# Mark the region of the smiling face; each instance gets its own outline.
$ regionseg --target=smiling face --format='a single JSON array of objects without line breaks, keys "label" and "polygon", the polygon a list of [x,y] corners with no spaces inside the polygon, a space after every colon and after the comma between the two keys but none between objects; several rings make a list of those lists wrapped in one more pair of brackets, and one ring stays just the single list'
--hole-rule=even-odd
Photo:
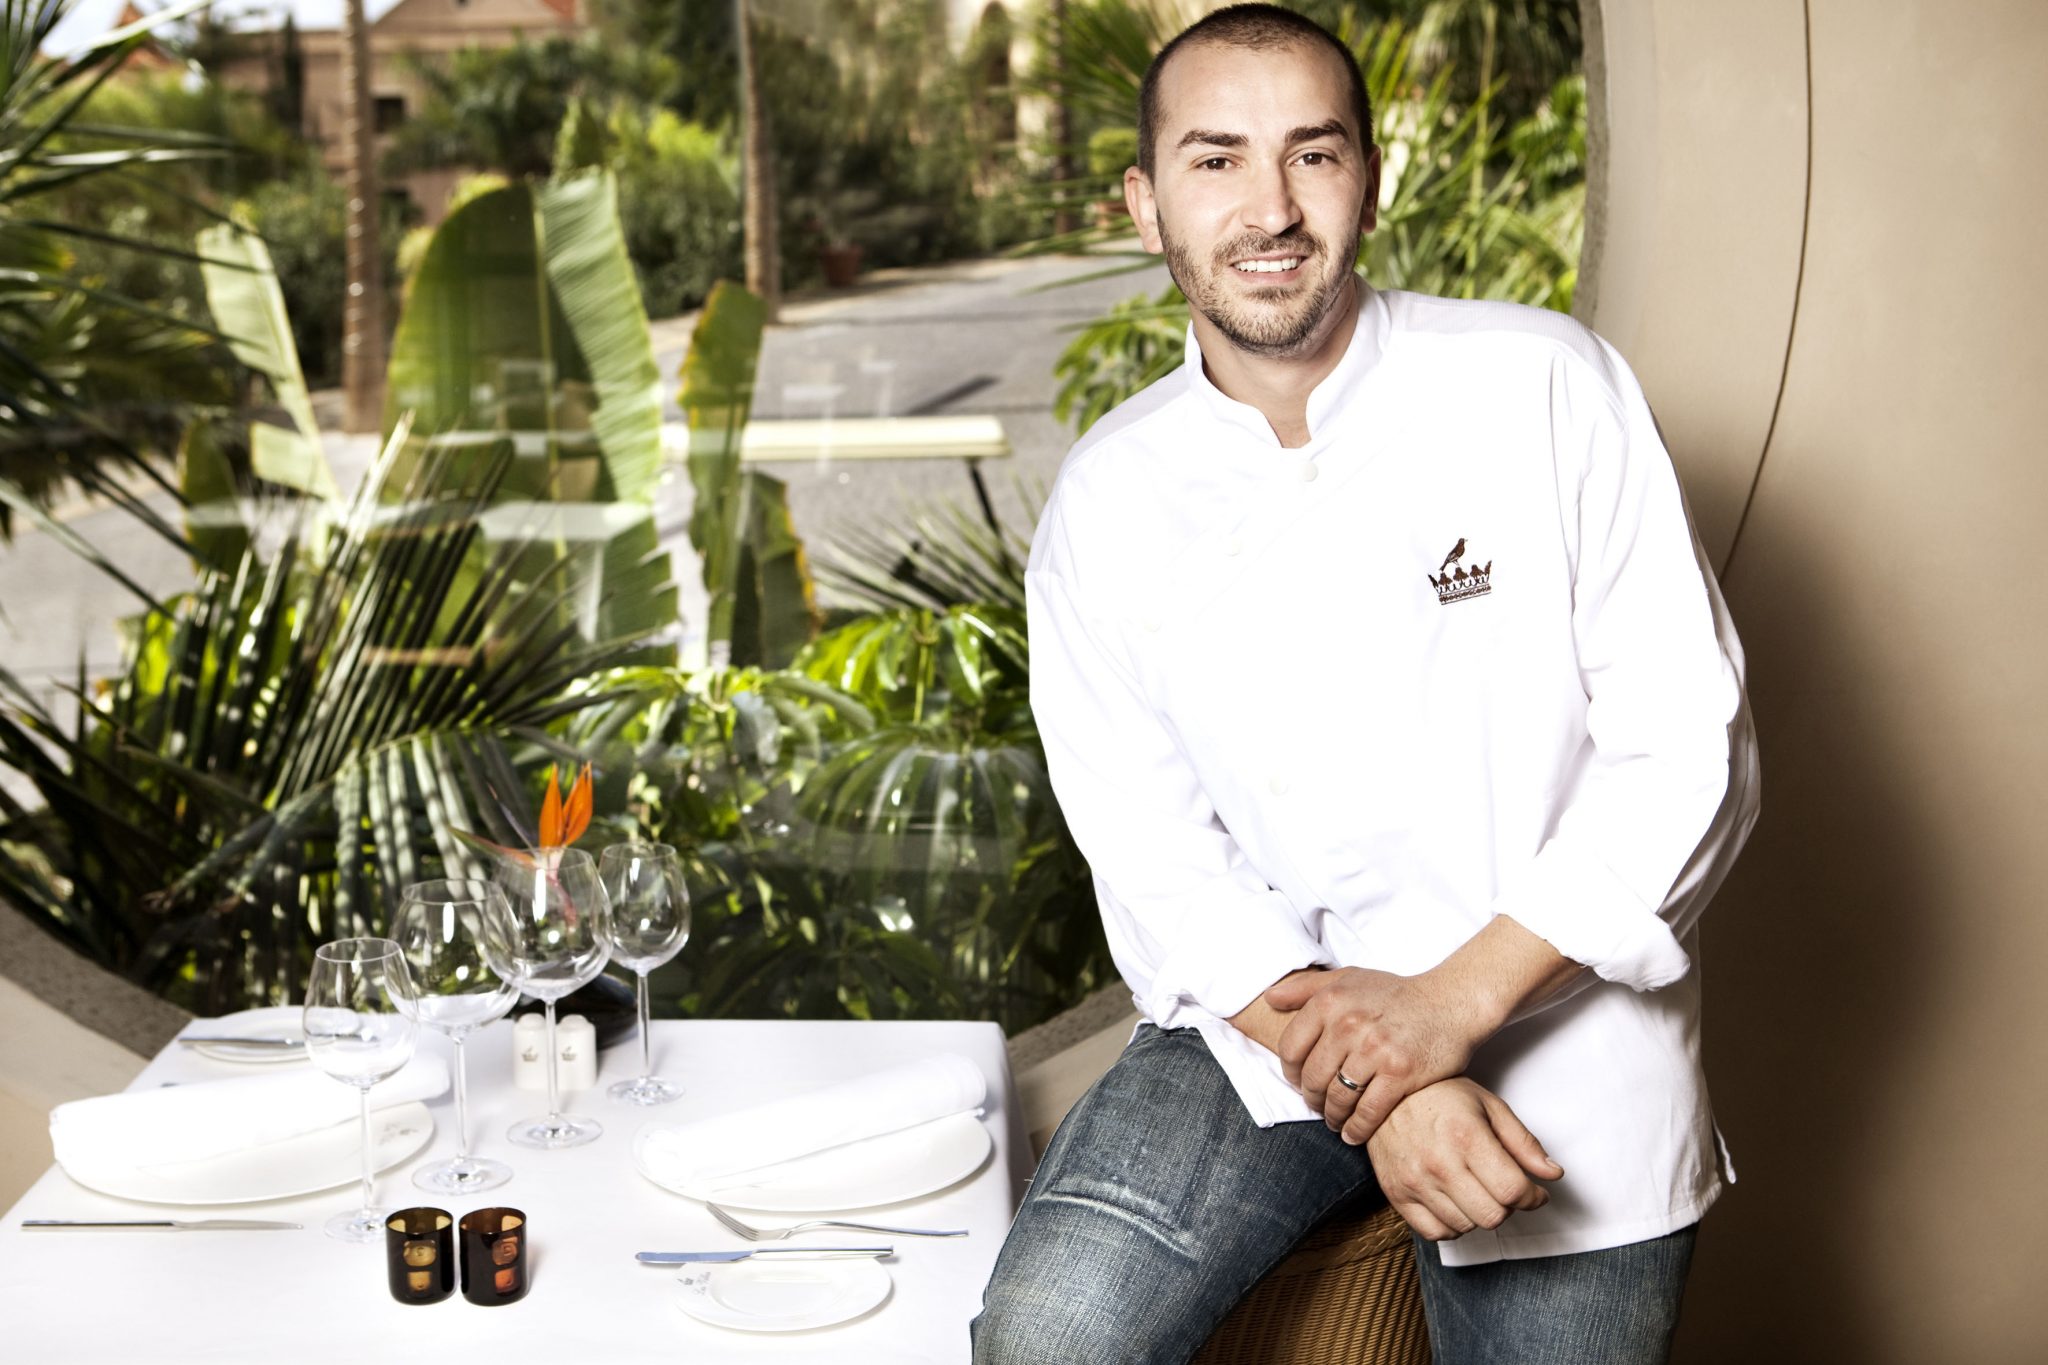
[{"label": "smiling face", "polygon": [[1160,115],[1151,176],[1134,168],[1126,174],[1126,197],[1147,250],[1164,254],[1172,277],[1191,302],[1198,338],[1206,350],[1223,340],[1254,357],[1288,359],[1317,353],[1345,313],[1358,237],[1374,225],[1379,161],[1354,125],[1349,84],[1336,53],[1291,41],[1258,49],[1199,41],[1174,53],[1159,75]]}]

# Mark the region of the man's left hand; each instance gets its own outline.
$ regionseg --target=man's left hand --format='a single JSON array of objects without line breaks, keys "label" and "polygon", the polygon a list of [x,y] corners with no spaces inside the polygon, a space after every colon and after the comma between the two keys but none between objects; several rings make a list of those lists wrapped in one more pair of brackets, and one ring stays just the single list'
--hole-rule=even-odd
[{"label": "man's left hand", "polygon": [[[1349,1144],[1364,1144],[1408,1094],[1464,1072],[1474,1048],[1491,1032],[1453,992],[1440,990],[1430,975],[1407,977],[1361,967],[1293,974],[1266,990],[1263,999],[1276,1010],[1293,1012],[1276,1049],[1288,1078]],[[1340,1072],[1359,1087],[1356,1091],[1336,1081]]]}]

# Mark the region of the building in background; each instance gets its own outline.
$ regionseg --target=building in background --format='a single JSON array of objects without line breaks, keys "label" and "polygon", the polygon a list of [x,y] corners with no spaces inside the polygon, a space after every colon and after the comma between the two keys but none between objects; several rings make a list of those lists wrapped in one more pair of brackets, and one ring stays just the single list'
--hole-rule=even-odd
[{"label": "building in background", "polygon": [[[378,134],[395,131],[424,98],[424,89],[405,58],[412,53],[431,59],[472,46],[503,47],[517,42],[579,36],[586,31],[579,0],[364,0],[371,57],[371,88]],[[280,77],[287,42],[297,43],[303,95],[301,133],[320,148],[324,164],[338,177],[343,168],[345,116],[342,94],[343,0],[282,0],[220,17],[243,38],[218,72],[223,84],[247,90],[268,90]],[[454,167],[415,172],[386,185],[386,197],[402,197],[431,224],[443,216],[449,192],[467,173]],[[290,15],[293,37],[287,38],[286,16]]]}]

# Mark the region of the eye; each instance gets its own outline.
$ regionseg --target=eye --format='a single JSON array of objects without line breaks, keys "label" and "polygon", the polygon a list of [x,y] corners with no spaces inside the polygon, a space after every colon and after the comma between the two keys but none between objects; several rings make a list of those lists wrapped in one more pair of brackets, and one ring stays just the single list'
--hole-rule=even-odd
[{"label": "eye", "polygon": [[1229,164],[1228,158],[1220,156],[1214,156],[1203,160],[1197,164],[1199,169],[1210,170],[1219,170],[1227,168]]},{"label": "eye", "polygon": [[1331,163],[1334,159],[1329,153],[1321,151],[1310,151],[1302,154],[1300,160],[1306,165],[1319,165]]}]

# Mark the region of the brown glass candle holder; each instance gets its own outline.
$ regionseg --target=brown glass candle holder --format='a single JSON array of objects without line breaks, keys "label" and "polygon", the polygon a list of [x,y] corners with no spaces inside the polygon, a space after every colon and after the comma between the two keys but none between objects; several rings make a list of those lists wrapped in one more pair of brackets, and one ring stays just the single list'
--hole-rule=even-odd
[{"label": "brown glass candle holder", "polygon": [[456,1288],[455,1221],[449,1212],[428,1206],[397,1211],[385,1219],[387,1275],[391,1295],[401,1303],[416,1304],[437,1303],[449,1297]]},{"label": "brown glass candle holder", "polygon": [[523,1211],[509,1208],[489,1208],[468,1213],[460,1220],[462,1293],[469,1302],[487,1307],[517,1302],[528,1291],[527,1220]]}]

